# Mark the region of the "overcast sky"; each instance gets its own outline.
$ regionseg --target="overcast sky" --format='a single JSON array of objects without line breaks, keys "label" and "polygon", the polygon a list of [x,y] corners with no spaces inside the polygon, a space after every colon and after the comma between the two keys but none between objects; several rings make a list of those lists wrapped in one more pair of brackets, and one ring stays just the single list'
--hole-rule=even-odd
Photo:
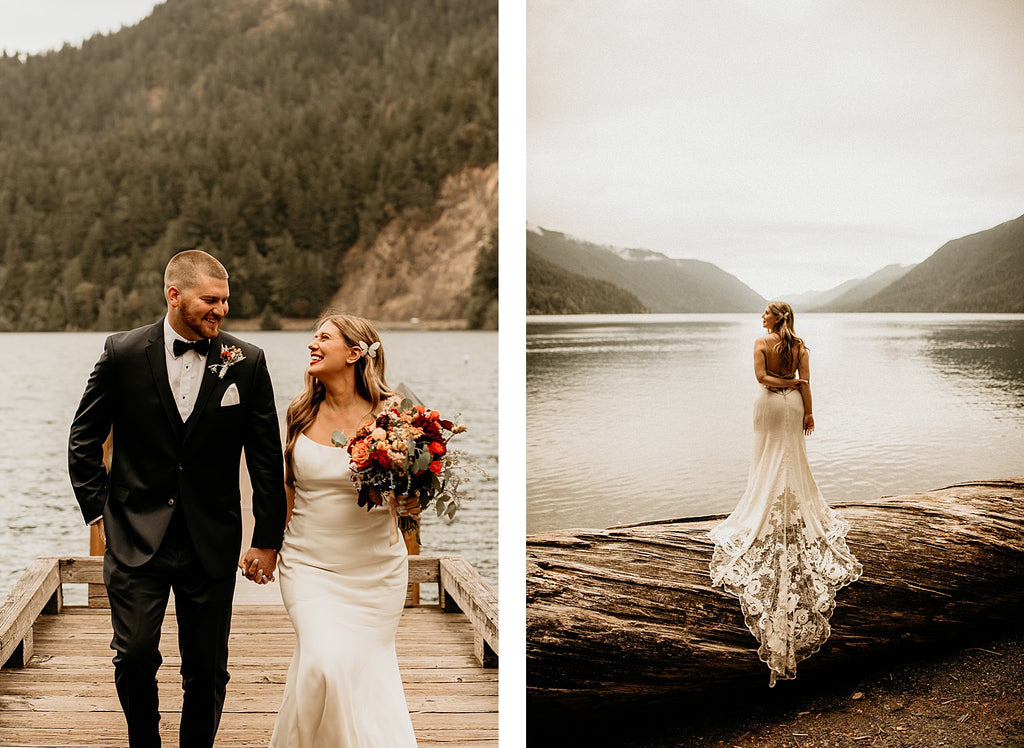
[{"label": "overcast sky", "polygon": [[16,52],[38,53],[61,48],[65,42],[78,46],[94,34],[115,32],[123,26],[131,26],[148,16],[154,6],[161,3],[151,0],[0,0],[0,49],[12,54]]},{"label": "overcast sky", "polygon": [[1019,0],[888,0],[763,2],[727,0],[528,0],[526,30],[526,217],[529,222],[601,243],[649,248],[673,256],[707,260],[732,273],[767,298],[829,288],[891,264],[923,261],[946,241],[1024,215],[1024,3]]}]

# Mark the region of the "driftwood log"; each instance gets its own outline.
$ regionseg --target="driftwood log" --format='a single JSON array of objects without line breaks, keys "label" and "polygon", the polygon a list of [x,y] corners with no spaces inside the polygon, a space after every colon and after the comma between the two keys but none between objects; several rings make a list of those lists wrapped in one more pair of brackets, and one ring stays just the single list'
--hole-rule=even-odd
[{"label": "driftwood log", "polygon": [[[527,687],[530,704],[589,706],[699,692],[713,686],[767,683],[769,671],[756,655],[756,642],[744,625],[737,598],[711,585],[707,569],[713,546],[704,534],[725,515],[646,523],[601,530],[572,530],[534,534],[527,538]],[[965,483],[922,493],[835,505],[852,524],[847,543],[865,567],[862,579],[838,593],[830,639],[818,653],[798,666],[798,673],[845,666],[921,646],[949,642],[988,626],[1017,625],[1024,612],[1024,482],[1024,478]]]}]

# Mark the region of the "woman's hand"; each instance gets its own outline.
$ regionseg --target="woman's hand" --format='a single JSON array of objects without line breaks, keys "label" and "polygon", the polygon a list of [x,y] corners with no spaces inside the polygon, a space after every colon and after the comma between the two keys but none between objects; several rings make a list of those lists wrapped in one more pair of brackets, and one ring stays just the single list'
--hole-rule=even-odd
[{"label": "woman's hand", "polygon": [[803,420],[803,431],[805,435],[809,435],[813,433],[814,429],[814,419],[813,414],[809,413],[805,413]]},{"label": "woman's hand", "polygon": [[414,493],[409,495],[403,495],[395,494],[394,499],[399,516],[409,516],[418,521],[422,511],[420,506],[418,494]]},{"label": "woman's hand", "polygon": [[242,557],[238,565],[242,570],[243,576],[258,584],[265,584],[275,580],[274,573],[277,561],[277,551],[269,549],[250,548]]}]

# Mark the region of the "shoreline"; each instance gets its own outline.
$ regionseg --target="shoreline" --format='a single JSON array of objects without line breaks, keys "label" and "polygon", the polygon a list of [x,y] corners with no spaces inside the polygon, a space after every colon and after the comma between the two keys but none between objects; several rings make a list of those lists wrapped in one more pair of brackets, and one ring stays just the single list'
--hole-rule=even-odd
[{"label": "shoreline", "polygon": [[[372,320],[376,328],[380,331],[413,330],[442,331],[457,330],[468,330],[467,319],[453,319],[451,320]],[[223,327],[228,332],[247,331],[262,331],[260,317],[244,318],[233,318],[229,316],[224,320]],[[281,317],[280,322],[280,327],[270,331],[312,331],[318,318],[293,318]]]}]

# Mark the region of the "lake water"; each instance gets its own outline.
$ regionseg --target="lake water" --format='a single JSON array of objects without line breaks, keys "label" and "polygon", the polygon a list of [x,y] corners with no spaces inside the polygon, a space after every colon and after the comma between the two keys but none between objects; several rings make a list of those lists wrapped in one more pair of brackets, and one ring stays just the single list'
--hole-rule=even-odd
[{"label": "lake water", "polygon": [[[67,443],[69,427],[89,374],[102,349],[106,333],[0,333],[0,558],[0,601],[5,597],[23,571],[39,555],[88,555],[88,533],[70,487],[67,471]],[[494,588],[498,583],[498,340],[495,332],[455,331],[381,331],[387,352],[388,380],[393,385],[404,382],[420,399],[449,418],[459,413],[468,430],[450,443],[489,476],[468,472],[466,494],[473,499],[464,503],[451,525],[426,514],[422,527],[423,554],[463,555]],[[311,333],[282,331],[237,333],[265,350],[274,387],[281,423],[288,403],[301,387]]]},{"label": "lake water", "polygon": [[[752,449],[752,405],[758,386],[753,375],[753,343],[762,333],[759,315],[618,315],[527,318],[527,532],[576,527],[602,527],[646,520],[731,512],[745,487]],[[1024,475],[1024,315],[796,315],[796,330],[810,349],[816,431],[807,440],[810,466],[827,501],[857,500],[932,489],[963,481]]]}]

